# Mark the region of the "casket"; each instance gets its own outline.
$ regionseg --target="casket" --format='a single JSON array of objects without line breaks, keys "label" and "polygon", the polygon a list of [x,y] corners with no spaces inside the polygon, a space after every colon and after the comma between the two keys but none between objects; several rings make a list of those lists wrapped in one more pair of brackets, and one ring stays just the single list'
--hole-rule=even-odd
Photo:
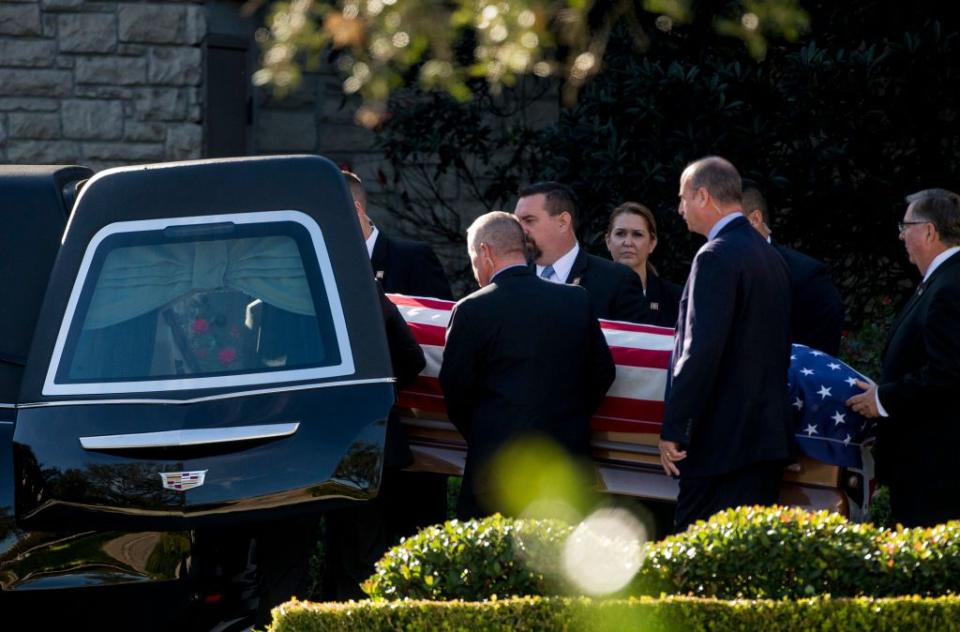
[{"label": "casket", "polygon": [[[677,482],[662,472],[657,445],[662,420],[668,367],[674,343],[674,329],[601,319],[600,324],[616,364],[616,379],[591,421],[593,454],[603,491],[651,500],[673,502],[677,494]],[[416,381],[400,391],[397,403],[416,458],[413,469],[455,475],[462,474],[466,446],[462,437],[448,420],[438,377],[441,364],[447,324],[455,302],[393,294],[390,298],[404,317],[424,351],[428,364]],[[849,515],[853,499],[856,511],[864,506],[864,473],[840,467],[834,459],[819,460],[802,453],[786,469],[780,498],[785,503],[814,508],[826,508]],[[813,438],[805,436],[799,447],[805,451]]]}]

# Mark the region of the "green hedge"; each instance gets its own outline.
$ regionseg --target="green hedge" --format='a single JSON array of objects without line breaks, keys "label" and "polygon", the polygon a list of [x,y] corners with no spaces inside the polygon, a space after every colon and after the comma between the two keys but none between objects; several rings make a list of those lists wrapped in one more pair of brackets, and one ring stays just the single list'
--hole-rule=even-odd
[{"label": "green hedge", "polygon": [[653,595],[662,593],[724,598],[793,598],[825,594],[848,596],[940,595],[960,592],[960,521],[934,527],[896,530],[879,529],[869,523],[854,524],[837,514],[824,511],[813,513],[801,509],[780,507],[741,507],[716,514],[705,522],[699,522],[685,532],[648,546],[646,559],[635,581],[634,593]]},{"label": "green hedge", "polygon": [[487,598],[494,595],[532,595],[555,594],[562,589],[558,565],[563,543],[571,531],[571,527],[556,521],[513,520],[497,514],[486,518],[462,522],[455,520],[426,528],[392,549],[377,563],[375,573],[364,583],[364,589],[371,597],[386,599],[410,598],[417,599],[468,599]]},{"label": "green hedge", "polygon": [[[932,528],[891,530],[850,522],[838,514],[783,507],[742,507],[721,512],[677,535],[646,545],[644,562],[629,588],[618,596],[675,594],[726,599],[798,598],[829,594],[835,597],[960,594],[960,521]],[[452,521],[426,529],[389,551],[377,565],[375,574],[363,586],[374,599],[452,599],[481,600],[499,596],[555,596],[579,594],[561,573],[563,543],[573,528],[557,522],[510,519],[497,515],[478,521]]]},{"label": "green hedge", "polygon": [[623,630],[663,631],[778,630],[832,630],[874,632],[912,630],[960,630],[960,599],[953,597],[930,598],[908,597],[885,599],[824,597],[796,600],[725,601],[687,597],[648,598],[596,601],[584,598],[553,598],[524,597],[482,602],[372,601],[320,604],[292,601],[273,610],[272,632],[395,631],[463,631],[500,630],[518,632],[552,630],[611,632]]}]

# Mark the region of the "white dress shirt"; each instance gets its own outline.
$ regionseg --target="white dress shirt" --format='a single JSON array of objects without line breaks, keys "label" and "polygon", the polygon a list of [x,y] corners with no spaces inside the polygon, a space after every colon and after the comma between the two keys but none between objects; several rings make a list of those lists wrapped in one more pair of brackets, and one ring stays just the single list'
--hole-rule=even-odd
[{"label": "white dress shirt", "polygon": [[934,271],[948,259],[959,251],[960,251],[960,246],[956,246],[947,249],[935,257],[931,262],[925,274],[922,282],[926,283]]},{"label": "white dress shirt", "polygon": [[372,226],[372,229],[370,234],[365,241],[368,253],[368,257],[372,259],[372,255],[374,248],[379,232],[376,226]]},{"label": "white dress shirt", "polygon": [[575,242],[574,247],[555,261],[552,265],[555,273],[549,277],[542,277],[543,270],[548,266],[536,265],[536,272],[538,276],[554,283],[566,283],[580,249],[579,244]]}]

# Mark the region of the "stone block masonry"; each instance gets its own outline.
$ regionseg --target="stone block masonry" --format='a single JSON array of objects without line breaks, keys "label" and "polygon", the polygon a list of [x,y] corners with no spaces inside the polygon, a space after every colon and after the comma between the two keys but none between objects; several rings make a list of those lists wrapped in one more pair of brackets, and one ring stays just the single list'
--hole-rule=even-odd
[{"label": "stone block masonry", "polygon": [[200,158],[203,150],[203,103],[204,59],[202,45],[207,29],[203,2],[183,0],[145,2],[129,0],[0,0],[0,163],[80,163],[96,169],[124,164]]}]

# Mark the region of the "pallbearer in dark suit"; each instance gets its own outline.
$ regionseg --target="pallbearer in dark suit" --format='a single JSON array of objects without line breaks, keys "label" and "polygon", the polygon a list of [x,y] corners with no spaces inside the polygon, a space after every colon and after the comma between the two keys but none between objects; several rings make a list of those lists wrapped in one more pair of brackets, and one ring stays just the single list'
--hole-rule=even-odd
[{"label": "pallbearer in dark suit", "polygon": [[[359,177],[349,172],[343,172],[354,199],[354,204],[375,276],[385,292],[452,300],[452,293],[438,258],[427,243],[394,239],[378,231],[366,214],[367,195]],[[438,474],[419,472],[393,471],[382,482],[379,498],[387,522],[388,536],[393,541],[412,535],[421,528],[447,520],[447,477]],[[409,452],[402,429],[395,426],[388,437],[396,447],[388,446],[388,453]]]},{"label": "pallbearer in dark suit", "polygon": [[786,262],[790,272],[792,299],[791,330],[794,342],[837,356],[839,352],[845,316],[842,299],[831,279],[826,264],[776,242],[772,241],[770,212],[764,196],[752,183],[745,183],[743,194],[744,213],[753,227],[773,246]]},{"label": "pallbearer in dark suit", "polygon": [[[391,528],[392,505],[397,493],[384,494],[400,474],[399,470],[413,462],[410,449],[395,412],[391,411],[387,424],[381,492],[376,499],[359,505],[331,511],[326,514],[326,541],[324,563],[323,592],[325,598],[340,600],[366,598],[360,586],[374,571],[374,565],[398,538]],[[377,289],[385,327],[392,368],[399,388],[412,383],[426,364],[423,351],[398,309],[386,296],[378,283]],[[309,556],[303,548],[300,552],[305,564]],[[292,594],[304,596],[303,591],[287,593],[286,597]]]},{"label": "pallbearer in dark suit", "polygon": [[879,417],[876,447],[877,474],[879,481],[889,486],[892,519],[906,526],[928,526],[960,518],[960,482],[956,456],[960,440],[960,415],[956,398],[960,390],[960,195],[941,189],[930,189],[906,197],[908,207],[899,228],[899,237],[904,243],[909,259],[922,274],[922,281],[890,330],[883,356],[882,373],[879,385],[857,382],[865,392],[849,399],[847,403],[856,411],[868,417]]},{"label": "pallbearer in dark suit", "polygon": [[541,182],[522,189],[514,213],[523,228],[528,244],[530,258],[537,275],[547,281],[583,286],[588,292],[597,318],[643,323],[647,312],[642,285],[638,277],[627,267],[590,254],[581,248],[576,238],[577,214],[576,196],[571,189],[557,182]]},{"label": "pallbearer in dark suit", "polygon": [[485,468],[493,456],[511,440],[532,434],[544,435],[575,455],[585,455],[589,447],[589,420],[614,379],[614,363],[586,293],[582,288],[550,283],[536,277],[526,264],[523,232],[513,215],[494,211],[478,218],[468,230],[468,247],[474,273],[481,289],[460,301],[451,314],[440,377],[449,417],[465,437],[468,451],[457,515],[463,519],[484,515],[500,509],[494,502]]},{"label": "pallbearer in dark suit", "polygon": [[660,442],[661,462],[666,473],[679,476],[680,487],[675,519],[677,531],[724,508],[752,504],[771,504],[777,501],[783,466],[791,451],[792,433],[789,412],[787,380],[790,357],[790,294],[788,269],[782,259],[751,226],[741,212],[740,178],[734,166],[722,158],[708,157],[688,165],[681,178],[679,211],[692,231],[708,238],[696,255],[681,299],[677,333]]},{"label": "pallbearer in dark suit", "polygon": [[647,313],[642,322],[672,328],[676,326],[681,291],[681,287],[659,276],[656,270],[648,259],[658,244],[656,220],[652,212],[644,205],[634,202],[625,202],[611,212],[606,235],[606,244],[613,260],[630,268],[639,276],[643,285],[647,309]]},{"label": "pallbearer in dark suit", "polygon": [[354,199],[354,203],[375,276],[385,292],[452,300],[451,289],[439,260],[430,246],[423,242],[392,238],[380,232],[372,223],[366,213],[367,195],[359,177],[345,170],[344,174]]}]

